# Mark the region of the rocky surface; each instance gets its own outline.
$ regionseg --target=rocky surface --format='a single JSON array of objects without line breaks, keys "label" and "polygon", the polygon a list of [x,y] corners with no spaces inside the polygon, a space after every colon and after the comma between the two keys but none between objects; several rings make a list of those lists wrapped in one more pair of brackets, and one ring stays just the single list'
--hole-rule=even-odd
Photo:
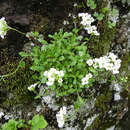
[{"label": "rocky surface", "polygon": [[[107,85],[104,81],[100,84],[96,85],[96,90],[94,86],[87,94],[90,96],[84,105],[80,108],[76,114],[74,109],[73,104],[67,106],[67,112],[72,116],[72,120],[65,123],[63,130],[96,130],[100,129],[113,130],[128,130],[130,129],[128,125],[130,120],[130,112],[128,109],[128,105],[130,109],[130,106],[128,104],[128,93],[124,88],[124,84],[120,84],[115,81],[111,84]],[[72,3],[65,0],[64,2],[59,0],[54,1],[50,0],[39,0],[41,1],[33,0],[28,0],[20,1],[14,0],[10,1],[10,0],[5,1],[3,0],[0,5],[0,16],[5,16],[7,19],[9,25],[14,27],[24,32],[34,31],[38,31],[44,34],[45,38],[48,33],[52,33],[57,30],[64,25],[62,25],[64,19],[68,19],[69,11],[77,11],[73,9]],[[55,93],[51,93],[50,95],[46,95],[36,101],[31,98],[36,95],[24,90],[29,86],[26,86],[22,91],[23,95],[30,95],[31,100],[24,102],[25,98],[22,103],[18,101],[23,99],[22,97],[18,99],[15,105],[9,102],[6,105],[0,104],[0,125],[9,119],[13,118],[17,119],[21,118],[27,120],[32,119],[33,115],[38,113],[43,115],[47,121],[49,125],[45,130],[59,130],[56,120],[56,113],[60,108],[62,103],[57,102]],[[117,19],[117,31],[116,35],[114,39],[111,43],[110,50],[119,56],[123,60],[126,65],[122,66],[121,75],[124,76],[128,74],[128,60],[128,56],[130,45],[130,30],[129,26],[130,20],[130,13],[127,14],[127,11],[121,12],[124,9],[128,9],[128,4],[123,4],[123,6],[120,5],[121,2],[118,0],[113,4],[119,9],[119,15]],[[7,60],[2,60],[4,52],[0,53],[1,67],[7,63],[13,63],[12,61],[19,58],[18,55],[19,51],[24,50],[30,50],[34,45],[28,41],[25,37],[18,34],[14,32],[9,32],[6,40],[0,40],[0,49],[6,49],[7,56]],[[12,92],[15,88],[7,89],[3,90],[2,86],[0,86],[0,101],[2,102],[7,101],[3,98],[7,97],[10,100],[14,100],[17,94]],[[44,94],[43,86],[39,91],[40,94]],[[72,25],[68,25],[68,28],[72,28]],[[33,83],[31,80],[28,85]],[[4,72],[0,70],[3,75]],[[54,8],[51,8],[53,4]],[[18,58],[12,58],[13,56]],[[109,4],[111,5],[112,0]],[[83,31],[82,34],[85,35]],[[20,90],[19,94],[22,92]],[[10,90],[11,92],[7,92]]]}]

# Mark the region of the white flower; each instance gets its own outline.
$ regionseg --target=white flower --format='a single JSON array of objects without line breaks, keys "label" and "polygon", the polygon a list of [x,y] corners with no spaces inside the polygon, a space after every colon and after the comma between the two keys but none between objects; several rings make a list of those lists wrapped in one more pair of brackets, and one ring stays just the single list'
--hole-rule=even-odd
[{"label": "white flower", "polygon": [[49,71],[48,74],[47,78],[49,79],[54,78],[55,78],[55,73]]},{"label": "white flower", "polygon": [[89,24],[85,26],[85,30],[87,30],[88,34],[98,35],[97,36],[100,34],[97,32],[97,27],[96,26],[92,26]]},{"label": "white flower", "polygon": [[84,26],[89,25],[93,22],[94,22],[93,16],[92,18],[91,15],[87,13],[79,13],[78,16],[81,17],[82,17],[81,25],[82,24]]},{"label": "white flower", "polygon": [[9,29],[9,27],[6,22],[4,17],[3,16],[0,20],[0,34],[1,38],[5,38],[4,37]]},{"label": "white flower", "polygon": [[79,13],[78,16],[81,17],[82,17],[82,19],[81,23],[84,27],[84,29],[87,30],[88,35],[89,34],[98,35],[96,36],[101,35],[97,32],[97,28],[94,24],[92,27],[91,23],[94,22],[94,19],[90,14],[86,13]]},{"label": "white flower", "polygon": [[68,17],[71,17],[73,15],[70,13],[69,12]]},{"label": "white flower", "polygon": [[89,79],[92,78],[92,74],[90,73],[85,76]]},{"label": "white flower", "polygon": [[82,85],[84,85],[88,84],[88,79],[86,77],[82,78],[81,82],[82,80]]},{"label": "white flower", "polygon": [[93,67],[96,68],[99,66],[99,68],[103,68],[110,71],[114,74],[115,74],[119,73],[119,69],[121,65],[121,60],[116,58],[118,57],[113,53],[111,52],[106,55],[102,57],[93,59]]},{"label": "white flower", "polygon": [[3,115],[4,117],[4,112],[0,112],[0,117],[1,119]]},{"label": "white flower", "polygon": [[49,77],[48,80],[49,81],[45,83],[49,86],[52,86],[54,84],[55,78],[56,77]]},{"label": "white flower", "polygon": [[92,33],[92,29],[90,25],[85,28],[87,30],[88,34],[91,34]]},{"label": "white flower", "polygon": [[62,116],[59,112],[58,114],[56,114],[57,121],[58,123],[58,127],[61,128],[63,127],[65,120],[64,122],[63,114]]},{"label": "white flower", "polygon": [[86,63],[90,66],[93,64],[93,60],[91,59],[89,59],[89,61],[88,59]]},{"label": "white flower", "polygon": [[119,72],[119,70],[115,69],[113,69],[112,72],[114,74],[118,74]]},{"label": "white flower", "polygon": [[46,71],[42,74],[49,79],[48,80],[46,83],[48,86],[52,86],[54,84],[55,80],[58,80],[59,83],[62,83],[63,82],[62,78],[64,75],[64,71],[62,70],[58,71],[54,68],[50,68],[50,70],[48,71]]},{"label": "white flower", "polygon": [[81,83],[82,81],[82,85],[87,85],[89,83],[89,79],[92,78],[92,74],[90,73],[86,74],[86,75],[83,79],[82,77]]},{"label": "white flower", "polygon": [[50,73],[54,73],[54,75],[57,71],[55,68],[51,68],[50,71]]},{"label": "white flower", "polygon": [[58,81],[58,83],[62,83],[63,82],[62,78],[59,78]]},{"label": "white flower", "polygon": [[94,63],[93,66],[95,69],[99,67],[98,66],[97,63]]},{"label": "white flower", "polygon": [[101,34],[95,30],[94,32],[93,30],[93,33],[94,35],[99,36]]},{"label": "white flower", "polygon": [[73,3],[75,4],[72,6],[76,7],[77,5],[77,3]]},{"label": "white flower", "polygon": [[69,21],[65,20],[63,22],[64,26],[65,25],[69,24]]},{"label": "white flower", "polygon": [[45,71],[43,75],[47,77],[48,77],[49,72],[47,71]]},{"label": "white flower", "polygon": [[60,77],[63,77],[64,75],[64,71],[60,70],[62,71],[57,71],[57,75]]},{"label": "white flower", "polygon": [[110,57],[112,61],[115,61],[117,57],[114,53],[110,52],[108,55],[108,57]]},{"label": "white flower", "polygon": [[96,31],[97,29],[97,28],[95,25],[91,26],[92,30],[92,31]]},{"label": "white flower", "polygon": [[30,85],[28,88],[29,91],[34,91],[37,84],[37,83]]},{"label": "white flower", "polygon": [[46,82],[47,86],[51,86],[55,83],[53,81],[50,81]]},{"label": "white flower", "polygon": [[122,60],[118,59],[114,62],[115,65],[120,67],[121,65],[121,61]]},{"label": "white flower", "polygon": [[62,111],[62,112],[65,116],[66,112],[66,107],[64,106],[59,110]]},{"label": "white flower", "polygon": [[113,68],[113,64],[109,63],[108,62],[106,66],[103,67],[107,70],[110,70],[110,72]]},{"label": "white flower", "polygon": [[60,111],[56,114],[57,121],[58,123],[58,127],[61,128],[62,128],[65,122],[66,108],[64,105],[61,109],[60,107]]}]

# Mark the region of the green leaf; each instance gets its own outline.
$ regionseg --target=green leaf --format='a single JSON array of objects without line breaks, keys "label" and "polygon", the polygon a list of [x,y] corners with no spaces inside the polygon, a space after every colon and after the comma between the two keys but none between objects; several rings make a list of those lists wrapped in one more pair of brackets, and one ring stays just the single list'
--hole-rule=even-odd
[{"label": "green leaf", "polygon": [[74,103],[74,108],[77,109],[81,108],[80,107],[79,103],[77,102]]},{"label": "green leaf", "polygon": [[5,123],[4,126],[3,124],[1,128],[3,129],[1,130],[17,130],[16,127],[17,129],[16,125],[17,127],[17,122],[14,120],[12,119],[7,122],[9,123]]},{"label": "green leaf", "polygon": [[108,27],[111,28],[115,27],[116,25],[116,23],[109,21],[108,22]]},{"label": "green leaf", "polygon": [[99,21],[103,20],[104,14],[101,13],[99,14],[95,12],[94,15]]},{"label": "green leaf", "polygon": [[38,99],[42,97],[44,95],[38,95],[34,97],[34,99]]},{"label": "green leaf", "polygon": [[98,73],[93,67],[89,67],[89,71],[93,73],[95,76],[99,74]]},{"label": "green leaf", "polygon": [[34,32],[32,33],[34,37],[38,37],[39,35],[39,33],[38,32]]},{"label": "green leaf", "polygon": [[96,5],[93,0],[88,0],[87,2],[87,6],[91,8],[91,9],[95,9],[96,7]]},{"label": "green leaf", "polygon": [[70,31],[70,33],[66,32],[63,34],[63,38],[65,38],[69,37],[73,35]]},{"label": "green leaf", "polygon": [[32,75],[32,78],[36,80],[40,78],[39,77],[37,74],[33,74],[35,75]]},{"label": "green leaf", "polygon": [[25,68],[25,63],[26,62],[22,61],[19,63],[19,67],[23,68],[24,66]]},{"label": "green leaf", "polygon": [[80,41],[83,39],[83,36],[79,36],[78,35],[77,40],[81,40]]},{"label": "green leaf", "polygon": [[23,123],[25,123],[25,120],[21,119],[19,121],[18,119],[17,127],[20,128],[27,128],[27,125]]},{"label": "green leaf", "polygon": [[115,9],[114,10],[113,8],[112,13],[115,17],[117,14],[117,10]]},{"label": "green leaf", "polygon": [[98,13],[96,12],[93,14],[96,18],[98,15]]},{"label": "green leaf", "polygon": [[78,101],[80,104],[84,104],[84,101],[81,96],[78,96]]},{"label": "green leaf", "polygon": [[40,128],[45,128],[48,124],[44,118],[44,117],[39,115],[35,115],[32,120],[29,121],[29,124],[32,125],[31,130],[38,130]]},{"label": "green leaf", "polygon": [[42,39],[38,39],[39,42],[45,45],[46,43],[47,45],[47,41],[46,41]]},{"label": "green leaf", "polygon": [[51,89],[52,91],[56,89],[56,86],[54,85],[50,87],[52,88]]},{"label": "green leaf", "polygon": [[18,54],[22,57],[28,57],[30,55],[25,52],[21,52]]},{"label": "green leaf", "polygon": [[103,13],[105,13],[109,11],[109,8],[108,7],[104,7],[102,10]]}]

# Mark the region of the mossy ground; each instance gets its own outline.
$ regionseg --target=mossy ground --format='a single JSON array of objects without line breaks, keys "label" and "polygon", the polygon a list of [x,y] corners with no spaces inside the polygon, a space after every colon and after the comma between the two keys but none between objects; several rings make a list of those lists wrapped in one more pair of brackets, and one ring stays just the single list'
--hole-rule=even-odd
[{"label": "mossy ground", "polygon": [[[32,78],[33,72],[29,69],[30,65],[30,62],[28,58],[26,61],[26,66],[24,68],[20,68],[15,74],[5,78],[2,81],[1,79],[0,85],[1,93],[4,93],[2,99],[2,101],[1,106],[4,107],[15,106],[13,105],[24,104],[29,103],[33,98],[33,94],[29,92],[27,88],[32,84],[34,83],[34,80]],[[14,71],[17,67],[19,63],[19,59],[17,57],[14,62],[10,61],[9,61],[5,64],[0,67],[0,68],[2,75],[10,73]],[[5,55],[3,55],[5,59],[7,57],[6,52],[5,50]]]}]

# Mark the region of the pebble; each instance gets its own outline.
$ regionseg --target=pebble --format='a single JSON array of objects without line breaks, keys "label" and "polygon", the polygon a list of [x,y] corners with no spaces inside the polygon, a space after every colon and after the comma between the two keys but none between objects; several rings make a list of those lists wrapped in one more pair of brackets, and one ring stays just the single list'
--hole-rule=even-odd
[{"label": "pebble", "polygon": [[92,117],[87,119],[86,125],[84,129],[85,130],[89,127],[98,116],[98,114],[96,114]]},{"label": "pebble", "polygon": [[114,101],[118,101],[122,99],[121,98],[120,93],[115,93],[114,97]]}]

